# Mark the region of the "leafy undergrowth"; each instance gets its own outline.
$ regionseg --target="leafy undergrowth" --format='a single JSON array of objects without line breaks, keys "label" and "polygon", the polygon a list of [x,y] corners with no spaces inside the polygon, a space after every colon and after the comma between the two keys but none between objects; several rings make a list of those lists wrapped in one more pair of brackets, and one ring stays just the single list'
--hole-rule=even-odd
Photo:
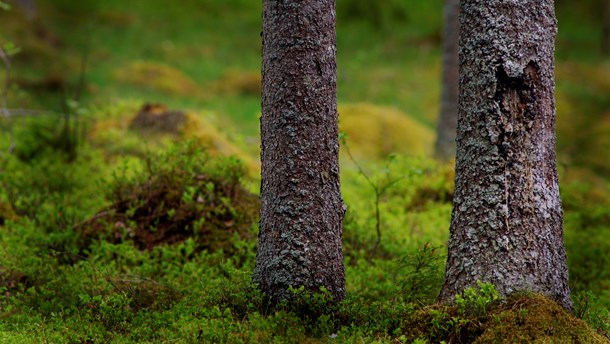
[{"label": "leafy undergrowth", "polygon": [[[581,212],[579,188],[569,190],[566,200],[568,253],[579,263],[570,265],[573,283],[589,293],[575,293],[575,314],[589,322],[589,326],[540,295],[518,295],[501,303],[492,285],[482,284],[457,297],[455,306],[432,305],[442,283],[445,257],[446,224],[449,220],[453,173],[448,166],[427,159],[393,156],[384,169],[371,169],[371,178],[380,181],[400,179],[381,199],[381,239],[378,251],[372,249],[376,238],[371,192],[355,169],[344,168],[344,196],[349,208],[344,231],[348,298],[336,306],[324,290],[312,295],[301,289],[293,289],[295,305],[269,304],[250,282],[256,250],[255,224],[258,200],[250,193],[243,166],[236,159],[210,156],[194,142],[171,147],[104,168],[105,152],[83,144],[75,163],[67,163],[60,152],[48,151],[25,162],[12,155],[0,181],[12,181],[12,197],[2,194],[5,217],[0,244],[0,341],[14,343],[48,342],[89,343],[226,342],[230,343],[289,342],[336,342],[453,343],[514,341],[537,342],[603,342],[607,340],[593,330],[608,331],[608,308],[600,298],[608,280],[587,273],[605,272],[605,267],[587,267],[584,262],[603,255],[577,240],[587,234],[574,227],[608,228],[606,213]],[[599,235],[594,238],[602,251],[607,240]],[[112,174],[108,181],[92,182]]]},{"label": "leafy undergrowth", "polygon": [[[333,306],[324,291],[311,296],[295,288],[296,307],[267,304],[250,280],[256,250],[256,201],[248,191],[256,190],[258,166],[257,116],[260,109],[260,3],[246,0],[186,1],[173,8],[154,0],[133,2],[127,8],[124,1],[82,2],[56,0],[38,3],[40,16],[30,23],[17,11],[1,12],[3,27],[0,37],[14,42],[23,50],[13,60],[15,86],[7,95],[11,107],[47,108],[72,95],[80,75],[83,51],[88,58],[84,95],[96,104],[87,113],[68,106],[75,116],[66,123],[46,115],[9,121],[1,117],[0,147],[4,153],[14,139],[17,145],[13,155],[1,155],[0,178],[0,342],[25,343],[294,342],[392,342],[601,342],[605,339],[540,295],[515,295],[502,304],[487,284],[466,292],[453,307],[433,305],[442,282],[453,191],[453,166],[413,155],[430,151],[438,108],[440,21],[441,1],[405,2],[338,1],[338,86],[342,131],[348,132],[347,142],[374,184],[390,185],[375,203],[375,191],[351,161],[342,155],[342,191],[348,210],[343,229],[348,299]],[[608,138],[608,64],[558,61],[557,88],[560,175],[565,216],[565,239],[576,315],[601,333],[610,331],[610,197],[607,153],[601,150]],[[174,122],[145,129],[137,119],[143,103],[167,103],[160,116]],[[559,30],[562,53],[591,54],[561,39],[569,30]],[[183,139],[195,140],[195,146],[166,148]],[[171,119],[174,109],[197,108]],[[198,145],[206,146],[205,153],[189,150]]]},{"label": "leafy undergrowth", "polygon": [[259,205],[258,197],[249,192],[240,184],[245,172],[239,161],[229,158],[213,158],[192,144],[147,157],[144,162],[143,170],[135,173],[132,177],[116,176],[111,184],[106,197],[110,206],[76,227],[85,248],[93,241],[101,238],[118,243],[130,238],[140,249],[151,249],[157,245],[181,242],[189,238],[194,238],[198,250],[207,249],[211,251],[222,249],[228,253],[232,253],[231,238],[235,236],[242,240],[255,238],[253,226],[257,221]]}]

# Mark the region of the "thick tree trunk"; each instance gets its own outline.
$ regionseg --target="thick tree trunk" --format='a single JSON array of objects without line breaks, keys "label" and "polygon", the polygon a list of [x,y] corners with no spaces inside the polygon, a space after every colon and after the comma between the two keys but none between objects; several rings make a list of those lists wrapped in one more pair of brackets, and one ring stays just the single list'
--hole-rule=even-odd
[{"label": "thick tree trunk", "polygon": [[445,284],[438,299],[449,303],[455,295],[479,280],[493,283],[503,295],[516,291],[531,291],[544,293],[567,308],[571,307],[566,258],[563,242],[562,214],[557,175],[555,151],[554,52],[556,22],[552,0],[488,1],[462,0],[460,20],[460,95],[457,140],[456,189],[452,216]]},{"label": "thick tree trunk", "polygon": [[439,117],[437,125],[437,136],[435,148],[435,153],[438,158],[444,160],[454,159],[456,152],[456,134],[459,88],[459,69],[458,52],[459,30],[459,0],[445,0],[444,15],[444,27],[442,48],[443,60],[442,71],[441,100]]},{"label": "thick tree trunk", "polygon": [[323,285],[336,300],[344,299],[345,284],[341,236],[344,207],[340,192],[338,156],[339,152],[336,95],[335,0],[263,0],[263,84],[261,130],[262,140],[262,157],[261,211],[259,243],[253,280],[273,300],[290,298],[288,286],[304,286],[309,290],[318,292]]}]

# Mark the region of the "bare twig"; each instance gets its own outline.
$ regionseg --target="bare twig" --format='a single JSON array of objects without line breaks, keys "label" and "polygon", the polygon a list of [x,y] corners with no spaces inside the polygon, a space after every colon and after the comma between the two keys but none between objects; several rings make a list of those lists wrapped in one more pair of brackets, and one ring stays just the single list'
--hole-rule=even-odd
[{"label": "bare twig", "polygon": [[353,156],[347,143],[346,139],[342,137],[341,142],[347,154],[358,170],[358,172],[362,175],[373,190],[375,194],[375,226],[377,237],[376,241],[372,249],[372,253],[376,254],[381,242],[381,230],[380,207],[381,198],[389,188],[407,177],[404,175],[394,179],[389,179],[385,184],[381,185],[379,178],[374,181]]}]

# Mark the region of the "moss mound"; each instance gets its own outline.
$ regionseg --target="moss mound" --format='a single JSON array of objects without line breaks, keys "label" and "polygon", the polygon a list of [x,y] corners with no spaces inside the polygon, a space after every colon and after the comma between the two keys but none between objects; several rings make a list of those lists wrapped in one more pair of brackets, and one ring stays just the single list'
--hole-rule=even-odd
[{"label": "moss mound", "polygon": [[539,294],[535,294],[524,297],[516,297],[493,312],[487,322],[483,332],[473,343],[495,343],[504,342],[519,343],[523,342],[532,343],[609,343],[608,339],[595,332],[588,324],[572,315],[559,305]]},{"label": "moss mound", "polygon": [[235,94],[244,95],[261,96],[261,85],[262,80],[260,71],[228,70],[221,79],[212,84],[212,90],[222,94]]},{"label": "moss mound", "polygon": [[397,153],[405,155],[424,155],[430,153],[433,146],[434,136],[433,131],[396,109],[388,107],[383,107],[365,103],[339,105],[339,125],[340,131],[345,132],[348,136],[347,142],[353,155],[360,158],[382,159],[391,153]]},{"label": "moss mound", "polygon": [[171,66],[158,63],[143,61],[135,61],[122,68],[119,68],[114,75],[116,80],[132,84],[138,86],[151,89],[158,91],[180,96],[196,96],[202,94],[196,83],[181,71]]},{"label": "moss mound", "polygon": [[[260,172],[260,163],[258,159],[247,153],[224,133],[215,122],[214,115],[208,112],[202,111],[195,112],[170,109],[167,105],[159,103],[145,103],[130,101],[102,107],[92,110],[96,115],[96,120],[88,131],[87,137],[93,146],[101,148],[109,155],[131,155],[141,157],[146,156],[148,148],[163,148],[167,142],[182,138],[192,140],[205,147],[208,153],[213,156],[230,155],[238,157],[244,164],[249,174],[256,175]],[[148,147],[142,145],[142,138],[147,142]]]},{"label": "moss mound", "polygon": [[256,175],[260,173],[260,162],[258,157],[254,158],[234,143],[209,120],[207,120],[204,116],[188,113],[186,119],[183,131],[181,132],[181,136],[186,139],[193,140],[207,148],[212,155],[222,154],[223,155],[232,155],[238,157],[244,164],[250,175]]},{"label": "moss mound", "polygon": [[503,304],[497,301],[489,306],[489,310],[485,312],[477,312],[461,309],[457,306],[446,306],[436,305],[419,311],[405,321],[402,327],[409,338],[433,342],[444,340],[450,343],[608,343],[608,339],[598,333],[585,322],[579,319],[554,302],[539,294],[529,294],[527,295],[513,295]]},{"label": "moss mound", "polygon": [[253,226],[257,221],[259,205],[259,198],[245,189],[241,182],[244,175],[244,169],[239,161],[233,158],[212,157],[192,144],[188,144],[171,149],[166,153],[149,156],[145,161],[144,171],[131,178],[117,176],[109,189],[107,197],[111,205],[77,227],[81,237],[81,246],[86,247],[95,239],[104,238],[113,242],[132,240],[139,249],[151,249],[157,245],[181,242],[189,238],[194,238],[198,250],[207,249],[211,251],[222,249],[226,252],[233,250],[231,239],[235,234],[242,239],[251,239],[255,237]]},{"label": "moss mound", "polygon": [[186,114],[181,111],[170,111],[166,105],[158,103],[145,103],[130,124],[130,128],[137,130],[148,131],[174,133],[179,133],[183,128],[186,121]]}]

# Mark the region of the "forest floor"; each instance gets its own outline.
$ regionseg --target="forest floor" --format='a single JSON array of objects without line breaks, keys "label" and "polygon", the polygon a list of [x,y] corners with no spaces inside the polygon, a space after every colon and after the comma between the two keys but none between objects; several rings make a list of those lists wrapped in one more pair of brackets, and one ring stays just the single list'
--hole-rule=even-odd
[{"label": "forest floor", "polygon": [[[45,113],[0,120],[0,149],[5,153],[13,143],[13,153],[0,155],[0,343],[272,342],[493,342],[501,338],[508,341],[604,342],[610,328],[610,150],[610,60],[598,55],[599,33],[586,7],[559,7],[556,80],[558,156],[565,221],[565,239],[575,311],[572,316],[539,295],[515,295],[506,304],[498,301],[492,286],[483,284],[465,293],[463,303],[448,308],[432,304],[442,282],[453,191],[453,166],[430,159],[439,105],[441,1],[410,2],[393,1],[369,8],[356,1],[338,1],[338,95],[341,131],[347,133],[342,153],[342,191],[348,210],[343,228],[348,300],[333,306],[324,292],[312,296],[295,289],[296,307],[267,304],[249,281],[255,258],[259,180],[260,52],[261,4],[247,0],[186,0],[173,7],[156,0],[85,2],[54,0],[39,4],[37,20],[29,21],[16,8],[0,14],[2,44],[10,40],[21,48],[11,66],[12,83],[7,95],[9,108],[44,109]],[[372,181],[382,184],[400,180],[380,197],[381,245],[376,251],[375,191],[345,152],[346,145]]]}]

